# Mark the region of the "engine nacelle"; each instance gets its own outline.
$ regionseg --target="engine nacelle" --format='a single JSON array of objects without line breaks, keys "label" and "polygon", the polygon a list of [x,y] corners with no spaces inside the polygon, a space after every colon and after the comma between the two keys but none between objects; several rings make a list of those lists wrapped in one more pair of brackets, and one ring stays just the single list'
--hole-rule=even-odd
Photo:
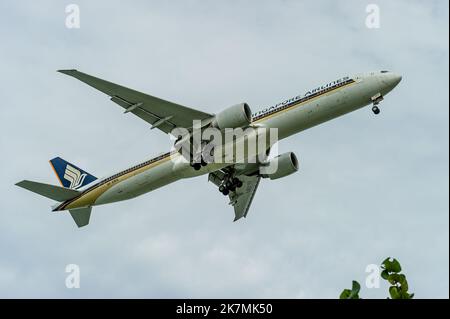
[{"label": "engine nacelle", "polygon": [[299,165],[298,160],[296,156],[293,152],[287,152],[276,157],[270,160],[267,165],[260,167],[260,173],[262,177],[269,178],[273,180],[287,176],[298,171]]},{"label": "engine nacelle", "polygon": [[222,111],[216,115],[212,123],[212,126],[218,128],[222,130],[226,128],[231,128],[246,127],[251,123],[252,117],[251,109],[247,103],[241,103],[230,107]]}]

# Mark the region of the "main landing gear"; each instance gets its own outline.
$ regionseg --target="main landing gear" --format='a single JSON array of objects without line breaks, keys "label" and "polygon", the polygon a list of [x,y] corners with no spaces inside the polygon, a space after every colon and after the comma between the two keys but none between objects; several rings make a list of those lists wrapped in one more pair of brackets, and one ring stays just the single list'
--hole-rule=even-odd
[{"label": "main landing gear", "polygon": [[201,167],[207,166],[208,162],[211,163],[214,159],[214,145],[212,144],[207,144],[206,142],[202,144],[202,150],[200,154],[191,155],[195,160],[190,163],[190,166],[194,168],[197,171],[201,169]]},{"label": "main landing gear", "polygon": [[243,184],[242,181],[237,178],[231,178],[224,180],[220,186],[219,185],[219,190],[222,194],[226,196],[227,195],[231,192],[229,191],[235,191],[237,187],[238,188],[242,187]]},{"label": "main landing gear", "polygon": [[197,171],[201,169],[201,167],[206,166],[207,164],[202,158],[199,164],[197,161],[196,163],[192,163],[190,164],[194,169],[195,170]]}]

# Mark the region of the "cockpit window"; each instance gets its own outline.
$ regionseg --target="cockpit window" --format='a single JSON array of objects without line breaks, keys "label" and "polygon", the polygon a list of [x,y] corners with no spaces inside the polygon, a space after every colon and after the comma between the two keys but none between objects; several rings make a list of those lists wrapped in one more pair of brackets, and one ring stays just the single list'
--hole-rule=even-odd
[{"label": "cockpit window", "polygon": [[390,71],[384,70],[382,71],[380,72],[382,73],[388,73]]}]

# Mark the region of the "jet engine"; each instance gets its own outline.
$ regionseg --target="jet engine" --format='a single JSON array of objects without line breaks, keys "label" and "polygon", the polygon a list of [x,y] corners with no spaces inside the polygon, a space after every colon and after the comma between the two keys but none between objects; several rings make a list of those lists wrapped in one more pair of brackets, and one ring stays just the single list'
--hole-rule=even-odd
[{"label": "jet engine", "polygon": [[222,130],[226,128],[233,128],[246,127],[251,123],[252,117],[251,109],[247,103],[241,103],[230,107],[218,113],[215,117],[212,123],[212,126]]},{"label": "jet engine", "polygon": [[276,157],[272,159],[265,165],[260,168],[260,173],[262,177],[269,178],[273,180],[287,176],[298,171],[299,165],[298,160],[296,156],[293,152],[287,152]]}]

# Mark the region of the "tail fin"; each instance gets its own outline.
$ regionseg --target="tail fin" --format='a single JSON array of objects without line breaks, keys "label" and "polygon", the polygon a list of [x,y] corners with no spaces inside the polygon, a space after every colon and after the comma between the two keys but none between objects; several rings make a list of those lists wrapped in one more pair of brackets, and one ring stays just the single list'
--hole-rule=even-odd
[{"label": "tail fin", "polygon": [[74,209],[69,211],[71,215],[78,227],[82,227],[88,225],[89,223],[92,208],[90,207],[85,207],[87,208]]},{"label": "tail fin", "polygon": [[79,194],[79,191],[48,184],[31,181],[27,180],[24,180],[16,184],[18,186],[48,198],[61,202],[71,199],[75,197]]},{"label": "tail fin", "polygon": [[60,182],[64,187],[72,189],[77,189],[90,183],[96,180],[97,178],[74,165],[66,161],[59,157],[49,160]]}]

